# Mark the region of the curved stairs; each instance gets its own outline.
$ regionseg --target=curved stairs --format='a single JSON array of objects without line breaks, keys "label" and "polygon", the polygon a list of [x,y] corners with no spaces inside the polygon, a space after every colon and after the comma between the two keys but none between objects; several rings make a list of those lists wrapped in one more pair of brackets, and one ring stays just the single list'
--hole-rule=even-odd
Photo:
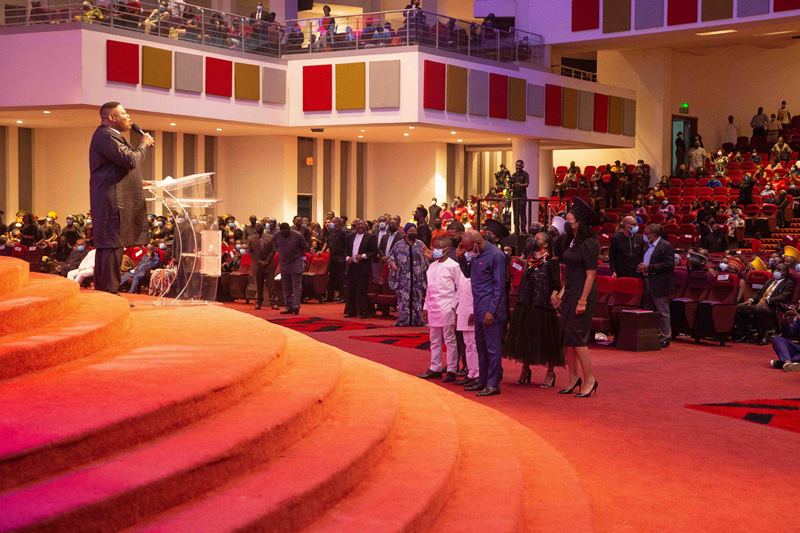
[{"label": "curved stairs", "polygon": [[78,289],[77,285],[59,277],[29,274],[27,263],[0,257],[0,347],[0,531],[232,531],[453,531],[592,530],[590,503],[573,468],[557,451],[528,429],[497,412],[431,384],[346,353],[260,319],[217,306],[188,307],[130,306],[125,298]]}]

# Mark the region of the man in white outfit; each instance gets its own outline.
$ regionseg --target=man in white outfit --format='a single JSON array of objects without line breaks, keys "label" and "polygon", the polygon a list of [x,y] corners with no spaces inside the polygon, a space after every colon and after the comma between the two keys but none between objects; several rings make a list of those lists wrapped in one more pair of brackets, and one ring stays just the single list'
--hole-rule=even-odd
[{"label": "man in white outfit", "polygon": [[456,330],[462,332],[465,346],[466,363],[468,372],[465,378],[454,383],[456,385],[462,385],[466,386],[478,381],[479,375],[479,365],[477,348],[475,338],[473,318],[473,298],[470,280],[462,274],[459,279],[458,299],[456,315]]},{"label": "man in white outfit", "polygon": [[432,259],[427,271],[427,288],[423,311],[423,316],[429,325],[431,358],[429,369],[418,377],[425,379],[441,378],[444,371],[442,356],[442,347],[446,344],[447,354],[446,374],[442,382],[455,382],[458,363],[458,355],[456,335],[456,309],[458,301],[459,281],[462,275],[458,263],[448,257],[448,250],[453,242],[448,236],[438,238],[433,244]]},{"label": "man in white outfit", "polygon": [[79,265],[77,269],[72,270],[67,273],[67,278],[76,282],[80,285],[86,279],[94,276],[95,256],[96,249],[91,249]]}]

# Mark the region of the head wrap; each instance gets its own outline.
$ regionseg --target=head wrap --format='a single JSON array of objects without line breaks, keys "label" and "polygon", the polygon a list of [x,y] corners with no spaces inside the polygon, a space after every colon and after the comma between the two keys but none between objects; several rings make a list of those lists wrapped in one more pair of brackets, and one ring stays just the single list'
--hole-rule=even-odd
[{"label": "head wrap", "polygon": [[406,232],[412,227],[416,228],[416,226],[414,223],[410,222],[407,222],[403,228],[403,231]]}]

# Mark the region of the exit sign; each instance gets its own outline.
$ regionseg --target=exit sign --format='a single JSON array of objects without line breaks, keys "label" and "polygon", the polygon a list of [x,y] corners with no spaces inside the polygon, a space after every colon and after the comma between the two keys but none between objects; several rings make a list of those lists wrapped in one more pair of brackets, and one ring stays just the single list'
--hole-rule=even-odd
[{"label": "exit sign", "polygon": [[681,103],[679,107],[679,113],[682,114],[688,114],[689,112],[689,104],[684,102],[685,103]]}]

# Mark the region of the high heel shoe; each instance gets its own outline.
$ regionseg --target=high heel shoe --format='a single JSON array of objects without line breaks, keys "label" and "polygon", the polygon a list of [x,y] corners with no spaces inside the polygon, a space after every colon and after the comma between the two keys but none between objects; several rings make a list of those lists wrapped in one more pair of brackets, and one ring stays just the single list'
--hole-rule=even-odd
[{"label": "high heel shoe", "polygon": [[519,378],[517,382],[518,384],[523,385],[530,384],[532,375],[530,367],[523,367]]},{"label": "high heel shoe", "polygon": [[575,395],[578,398],[586,398],[590,397],[593,393],[597,394],[596,393],[598,387],[598,383],[595,379],[595,381],[592,387],[589,392],[585,393],[579,393]]},{"label": "high heel shoe", "polygon": [[580,387],[582,383],[582,379],[578,378],[569,388],[561,390],[557,393],[562,394],[570,394],[576,389],[574,388]]},{"label": "high heel shoe", "polygon": [[[554,387],[556,378],[554,372],[548,372],[545,377],[545,381],[540,386],[540,388],[550,388]],[[553,379],[548,379],[548,378],[552,378]]]}]

